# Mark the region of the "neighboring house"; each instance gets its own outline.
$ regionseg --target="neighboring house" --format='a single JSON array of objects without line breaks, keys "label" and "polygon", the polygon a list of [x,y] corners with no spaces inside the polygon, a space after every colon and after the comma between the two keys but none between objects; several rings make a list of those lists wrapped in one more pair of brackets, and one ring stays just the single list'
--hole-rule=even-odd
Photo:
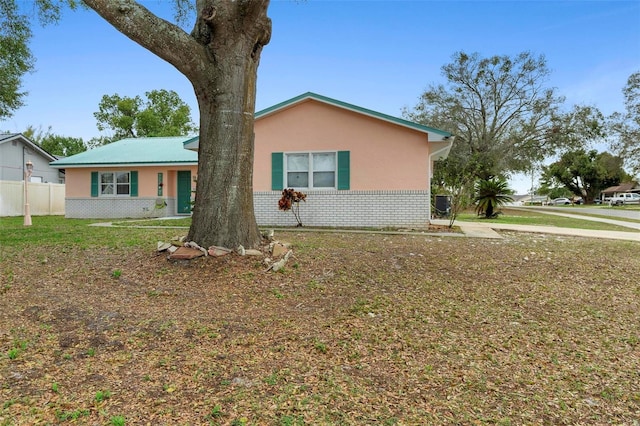
[{"label": "neighboring house", "polygon": [[13,134],[0,134],[0,181],[23,181],[27,161],[31,161],[34,167],[29,182],[52,183],[64,183],[64,172],[50,166],[49,163],[57,158],[43,149],[20,133]]},{"label": "neighboring house", "polygon": [[640,193],[640,185],[636,182],[626,182],[616,186],[612,186],[605,189],[601,192],[599,198],[603,201],[622,193],[633,192]]},{"label": "neighboring house", "polygon": [[[434,161],[448,155],[454,137],[449,133],[311,93],[307,93],[256,113],[253,181],[255,214],[259,226],[289,226],[297,224],[291,212],[278,211],[278,202],[283,188],[294,188],[308,194],[300,209],[303,225],[310,226],[354,227],[425,227],[431,215],[430,180]],[[191,193],[197,171],[197,153],[199,138],[181,138],[126,139],[54,162],[51,166],[66,168],[67,182],[66,216],[92,218],[141,217],[167,216],[190,213]],[[166,208],[155,208],[165,203]]]},{"label": "neighboring house", "polygon": [[53,162],[51,167],[66,169],[66,185],[65,216],[71,218],[121,218],[160,217],[191,213],[191,198],[197,166],[197,153],[183,149],[183,143],[188,142],[195,137],[159,137],[152,138],[126,139],[109,144]]}]

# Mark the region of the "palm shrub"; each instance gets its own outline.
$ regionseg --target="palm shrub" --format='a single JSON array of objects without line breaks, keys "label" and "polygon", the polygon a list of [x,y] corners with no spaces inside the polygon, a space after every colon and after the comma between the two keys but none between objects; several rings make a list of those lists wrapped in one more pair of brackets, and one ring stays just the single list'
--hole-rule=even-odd
[{"label": "palm shrub", "polygon": [[475,194],[474,202],[476,205],[476,213],[481,216],[483,213],[485,218],[493,218],[498,215],[497,208],[514,200],[511,196],[512,191],[508,187],[508,183],[504,178],[498,177],[494,177],[494,178],[478,181],[475,188]]}]

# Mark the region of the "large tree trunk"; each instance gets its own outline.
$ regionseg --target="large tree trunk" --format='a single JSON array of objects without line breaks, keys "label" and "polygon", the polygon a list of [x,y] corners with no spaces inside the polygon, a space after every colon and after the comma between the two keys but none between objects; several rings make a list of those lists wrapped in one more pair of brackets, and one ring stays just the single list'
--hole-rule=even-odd
[{"label": "large tree trunk", "polygon": [[187,238],[203,246],[218,245],[233,248],[238,246],[253,247],[259,242],[259,233],[254,214],[253,201],[253,171],[254,137],[253,127],[255,106],[257,61],[251,57],[253,44],[241,42],[230,46],[222,46],[217,50],[212,68],[213,78],[204,80],[201,84],[194,84],[200,109],[200,134],[197,181],[192,224]]},{"label": "large tree trunk", "polygon": [[193,31],[189,35],[178,27],[158,17],[134,0],[83,0],[88,5],[125,35],[173,65],[192,82],[199,105],[200,117],[199,166],[192,225],[187,238],[205,247],[213,245],[235,248],[239,245],[250,247],[257,246],[260,238],[254,214],[252,184],[254,141],[253,125],[255,104],[257,69],[262,48],[271,38],[271,21],[267,16],[268,0],[195,0],[197,15]]},{"label": "large tree trunk", "polygon": [[[213,9],[205,10],[201,15],[201,25],[196,24],[193,34],[206,34],[201,40],[209,41],[206,48],[210,56],[210,63],[204,77],[192,82],[198,99],[200,114],[199,164],[192,224],[187,238],[203,246],[217,245],[233,248],[238,246],[253,247],[259,243],[260,237],[254,214],[253,197],[254,122],[257,70],[261,49],[269,40],[271,28],[270,21],[266,16],[266,3],[256,9],[256,0],[248,0],[246,9],[240,10],[231,2],[222,1]],[[253,12],[255,16],[242,16],[248,12]]]}]

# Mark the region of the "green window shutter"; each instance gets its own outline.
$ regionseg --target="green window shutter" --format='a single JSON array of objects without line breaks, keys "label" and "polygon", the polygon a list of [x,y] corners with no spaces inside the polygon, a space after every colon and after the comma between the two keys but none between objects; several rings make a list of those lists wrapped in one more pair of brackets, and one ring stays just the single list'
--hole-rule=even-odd
[{"label": "green window shutter", "polygon": [[130,196],[133,197],[137,197],[138,195],[138,172],[136,171],[131,171],[130,174],[130,186],[131,184],[130,192]]},{"label": "green window shutter", "polygon": [[99,193],[99,175],[97,171],[93,171],[95,172],[91,172],[91,197],[98,197]]},{"label": "green window shutter", "polygon": [[275,152],[271,154],[272,158],[272,190],[280,190],[284,189],[283,181],[284,173],[284,169],[283,165],[284,161],[284,156],[282,152]]},{"label": "green window shutter", "polygon": [[338,151],[337,164],[338,162],[337,172],[338,170],[337,183],[337,190],[350,190],[350,151]]}]

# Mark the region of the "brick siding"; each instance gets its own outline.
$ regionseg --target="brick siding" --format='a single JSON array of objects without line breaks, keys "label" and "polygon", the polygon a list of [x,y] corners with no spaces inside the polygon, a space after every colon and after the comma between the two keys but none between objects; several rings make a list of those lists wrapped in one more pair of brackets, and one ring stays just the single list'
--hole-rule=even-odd
[{"label": "brick siding", "polygon": [[[369,191],[344,191],[331,190],[327,191],[314,191],[306,192],[308,200],[300,203],[300,214],[303,226],[342,227],[426,227],[429,221],[430,213],[430,205],[429,192],[425,190]],[[257,222],[261,226],[295,226],[297,223],[292,212],[285,212],[278,210],[278,201],[282,195],[280,191],[254,192],[254,208]]]},{"label": "brick siding", "polygon": [[[430,214],[430,205],[429,192],[425,190],[367,191],[346,191],[328,190],[307,192],[307,201],[300,203],[300,213],[303,226],[334,227],[404,227],[419,228],[428,226]],[[166,197],[167,207],[160,209],[155,208],[156,198],[96,198],[66,198],[66,218],[146,218],[172,216],[176,216],[176,199]],[[278,201],[282,195],[280,191],[254,192],[254,208],[258,226],[295,226],[297,223],[292,212],[283,212],[278,209]]]},{"label": "brick siding", "polygon": [[65,204],[65,217],[70,218],[103,218],[107,219],[128,218],[150,218],[157,217],[174,216],[176,212],[175,208],[176,204],[175,199],[165,198],[167,206],[163,208],[156,208],[156,198],[144,197],[133,197],[111,198],[91,197],[93,198],[67,198]]}]

